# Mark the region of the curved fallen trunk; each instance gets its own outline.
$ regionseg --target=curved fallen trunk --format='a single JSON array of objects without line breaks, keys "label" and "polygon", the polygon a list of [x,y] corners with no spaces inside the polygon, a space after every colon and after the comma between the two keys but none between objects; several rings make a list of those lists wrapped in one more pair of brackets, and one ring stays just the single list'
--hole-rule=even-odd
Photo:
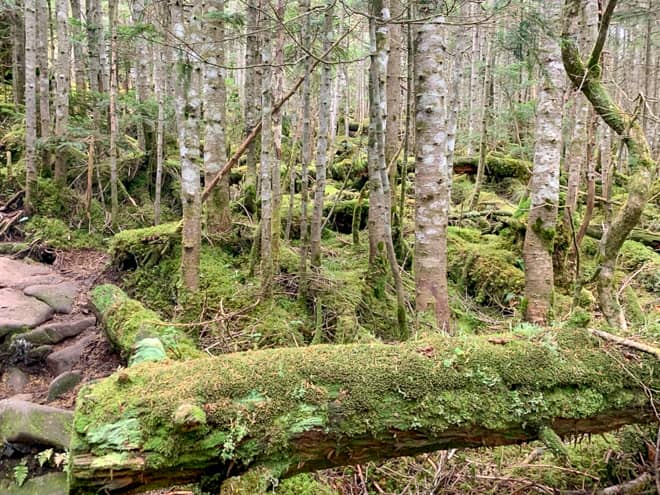
[{"label": "curved fallen trunk", "polygon": [[214,476],[217,481],[257,469],[281,477],[322,468],[451,448],[490,446],[519,443],[537,439],[540,431],[549,427],[561,436],[608,431],[629,423],[653,421],[655,417],[644,387],[659,388],[658,360],[645,354],[623,353],[582,330],[544,331],[529,337],[511,334],[492,336],[443,338],[439,337],[398,345],[370,344],[313,346],[305,348],[264,350],[186,361],[142,362],[82,390],[77,403],[69,461],[72,494],[102,489],[115,493]]}]

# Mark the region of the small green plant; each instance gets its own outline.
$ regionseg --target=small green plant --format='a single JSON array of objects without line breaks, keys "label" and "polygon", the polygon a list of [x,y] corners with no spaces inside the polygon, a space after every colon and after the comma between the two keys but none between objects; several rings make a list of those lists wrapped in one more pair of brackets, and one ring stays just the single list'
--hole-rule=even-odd
[{"label": "small green plant", "polygon": [[14,478],[16,485],[20,487],[24,484],[28,477],[28,468],[24,460],[22,463],[15,466],[13,470]]},{"label": "small green plant", "polygon": [[39,452],[36,456],[36,458],[39,463],[40,466],[42,467],[51,460],[54,453],[54,450],[51,448]]}]

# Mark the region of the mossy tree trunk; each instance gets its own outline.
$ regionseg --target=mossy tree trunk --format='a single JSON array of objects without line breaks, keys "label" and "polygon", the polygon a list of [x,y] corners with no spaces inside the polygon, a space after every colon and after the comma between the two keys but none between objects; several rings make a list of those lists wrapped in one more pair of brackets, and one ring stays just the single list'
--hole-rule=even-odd
[{"label": "mossy tree trunk", "polygon": [[[530,322],[542,324],[546,322],[551,305],[554,282],[552,257],[558,208],[562,121],[562,107],[561,102],[564,80],[560,49],[555,29],[551,29],[551,34],[541,34],[540,58],[542,62],[543,80],[539,95],[536,120],[534,160],[530,191],[531,203],[524,243],[523,254],[525,265],[525,295],[526,301],[525,318]],[[546,2],[544,6],[546,22],[552,27],[558,26],[560,18],[560,6],[555,2]]]},{"label": "mossy tree trunk", "polygon": [[[656,418],[644,388],[660,387],[657,358],[643,353],[633,357],[612,347],[603,350],[599,341],[585,330],[544,331],[530,338],[512,334],[454,338],[435,338],[398,345],[369,344],[264,350],[177,362],[142,362],[82,390],[78,398],[69,457],[71,493],[78,494],[103,488],[108,493],[124,493],[138,486],[150,487],[197,479],[204,475],[215,475],[218,480],[263,468],[280,478],[301,472],[443,449],[514,444],[535,440],[549,427],[560,436],[599,433],[630,423],[652,421]],[[134,318],[130,310],[122,312],[127,318]]]},{"label": "mossy tree trunk", "polygon": [[[260,172],[260,198],[261,210],[260,233],[260,253],[261,283],[264,294],[268,295],[272,289],[275,267],[273,260],[272,221],[273,208],[272,191],[272,173],[276,160],[273,147],[273,106],[272,81],[272,40],[264,39],[261,48],[261,61],[263,68],[261,94],[261,111],[262,109]],[[264,20],[263,27],[269,30],[269,23]]]},{"label": "mossy tree trunk", "polygon": [[631,172],[628,183],[628,197],[602,238],[599,247],[597,288],[601,310],[611,325],[622,328],[627,326],[625,316],[617,298],[614,286],[614,277],[617,254],[632,230],[638,223],[649,196],[656,173],[657,164],[652,157],[644,132],[634,116],[627,115],[613,100],[601,80],[601,57],[611,19],[616,5],[616,0],[610,0],[602,14],[598,35],[588,60],[584,62],[575,39],[574,25],[580,8],[581,0],[566,0],[563,18],[561,47],[564,66],[569,77],[575,86],[581,90],[607,125],[621,137],[627,148],[629,168]]},{"label": "mossy tree trunk", "polygon": [[[246,10],[246,41],[245,64],[246,64],[244,113],[245,123],[245,137],[249,136],[260,121],[262,68],[260,62],[259,44],[261,40],[260,30],[260,18],[261,0],[248,0]],[[246,151],[247,171],[244,187],[247,207],[256,212],[257,163],[259,158],[258,143],[255,139],[249,143]]]},{"label": "mossy tree trunk", "polygon": [[[445,124],[446,120],[447,83],[444,76],[444,62],[445,56],[442,19],[439,15],[433,21],[417,26],[414,55],[416,108],[415,123],[416,128],[415,233],[414,271],[416,290],[416,311],[421,312],[430,311],[434,313],[438,328],[448,330],[450,326],[450,310],[448,300],[447,267],[447,234],[450,194],[449,186],[450,174],[447,162],[446,143],[447,137]],[[434,13],[431,7],[423,5],[419,14],[426,17]]]}]

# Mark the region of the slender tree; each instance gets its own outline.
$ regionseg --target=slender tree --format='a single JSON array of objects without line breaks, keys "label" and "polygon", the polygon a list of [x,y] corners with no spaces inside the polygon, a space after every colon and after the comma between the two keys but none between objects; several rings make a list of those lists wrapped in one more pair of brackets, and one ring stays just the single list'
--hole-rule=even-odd
[{"label": "slender tree", "polygon": [[24,202],[26,211],[29,215],[34,209],[33,198],[37,180],[37,155],[36,150],[37,128],[37,106],[36,99],[37,93],[36,70],[36,0],[24,0],[25,49],[25,112],[26,124],[25,153],[26,175],[25,198]]},{"label": "slender tree", "polygon": [[[199,265],[201,242],[201,198],[199,125],[201,114],[201,69],[199,61],[181,47],[177,48],[177,63],[178,75],[175,85],[175,108],[177,121],[179,150],[181,165],[181,194],[183,213],[182,242],[182,278],[185,289],[196,290],[199,285]],[[186,39],[195,46],[200,46],[200,39],[198,27],[200,13],[195,9],[191,16],[184,16],[182,0],[174,0],[171,5],[171,16],[174,34],[180,39]]]},{"label": "slender tree", "polygon": [[261,96],[262,121],[261,132],[260,183],[261,219],[261,231],[260,244],[262,287],[264,294],[269,294],[272,288],[275,267],[273,261],[272,220],[272,210],[273,206],[272,195],[272,171],[275,159],[273,145],[273,123],[272,119],[273,109],[272,82],[272,41],[265,38],[261,48],[261,62],[263,66]]},{"label": "slender tree", "polygon": [[118,52],[117,27],[116,29],[118,0],[109,0],[108,4],[111,44],[110,77],[109,82],[110,90],[109,109],[110,131],[110,176],[111,198],[111,222],[114,228],[117,224],[119,211],[118,190],[118,172],[117,168],[118,152],[117,148],[118,132],[117,100],[118,94],[118,64],[117,60]]},{"label": "slender tree", "polygon": [[[316,173],[316,183],[311,224],[310,246],[311,250],[311,266],[320,267],[321,263],[321,237],[323,204],[326,181],[326,171],[328,155],[328,141],[330,129],[330,110],[333,93],[332,86],[333,69],[331,65],[326,63],[322,65],[319,101],[319,129],[317,137],[316,157],[315,161]],[[323,33],[324,31],[323,50],[325,53],[332,44],[333,6],[335,2],[328,2],[324,16]]]},{"label": "slender tree", "polygon": [[541,324],[547,321],[551,305],[554,283],[552,258],[559,197],[559,171],[561,151],[562,110],[561,100],[565,75],[562,69],[560,49],[556,35],[560,13],[560,9],[556,2],[546,2],[543,6],[543,13],[548,32],[540,36],[539,57],[542,63],[543,80],[539,94],[536,121],[534,158],[530,192],[531,203],[523,250],[523,256],[525,264],[525,293],[526,303],[525,316],[528,321]]},{"label": "slender tree", "polygon": [[[57,44],[56,79],[55,118],[55,137],[61,140],[66,135],[69,113],[70,59],[70,50],[68,26],[69,15],[68,14],[68,0],[57,0],[56,8],[57,28]],[[54,172],[55,180],[61,183],[65,182],[66,174],[66,154],[61,152],[56,155]]]},{"label": "slender tree", "polygon": [[[205,39],[204,90],[204,112],[205,128],[204,151],[204,165],[205,183],[209,183],[226,162],[227,158],[225,138],[226,106],[225,70],[223,66],[225,62],[223,41],[224,35],[223,15],[224,11],[224,0],[206,0],[203,5],[204,13],[203,35]],[[231,220],[229,206],[229,176],[225,175],[218,186],[211,192],[207,204],[207,229],[209,233],[216,233],[225,232],[231,228]]]}]

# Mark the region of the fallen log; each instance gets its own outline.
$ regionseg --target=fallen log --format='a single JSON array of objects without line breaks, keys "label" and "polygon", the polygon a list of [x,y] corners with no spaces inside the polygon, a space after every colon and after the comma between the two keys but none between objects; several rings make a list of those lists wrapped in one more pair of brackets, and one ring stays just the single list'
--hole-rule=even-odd
[{"label": "fallen log", "polygon": [[[642,229],[633,229],[628,237],[628,239],[641,243],[657,251],[660,251],[660,233],[658,233]],[[603,229],[601,225],[591,225],[586,229],[586,234],[590,237],[597,239],[602,239]]]},{"label": "fallen log", "polygon": [[[485,169],[485,175],[490,178],[499,179],[507,177],[514,177],[526,182],[531,174],[532,163],[528,161],[514,158],[504,155],[496,153],[489,153],[486,158]],[[454,174],[464,174],[473,175],[477,173],[479,157],[477,156],[454,157],[453,170]]]},{"label": "fallen log", "polygon": [[236,475],[266,471],[268,476],[286,477],[300,472],[443,449],[516,444],[536,439],[549,428],[561,437],[604,432],[626,424],[654,421],[655,414],[646,391],[660,387],[659,361],[648,354],[619,350],[616,344],[604,342],[584,330],[558,330],[548,330],[529,337],[513,334],[453,337],[434,336],[424,340],[397,345],[374,344],[328,345],[255,351],[187,361],[142,362],[82,389],[77,400],[69,459],[71,493],[120,493],[212,477],[217,481]]}]

